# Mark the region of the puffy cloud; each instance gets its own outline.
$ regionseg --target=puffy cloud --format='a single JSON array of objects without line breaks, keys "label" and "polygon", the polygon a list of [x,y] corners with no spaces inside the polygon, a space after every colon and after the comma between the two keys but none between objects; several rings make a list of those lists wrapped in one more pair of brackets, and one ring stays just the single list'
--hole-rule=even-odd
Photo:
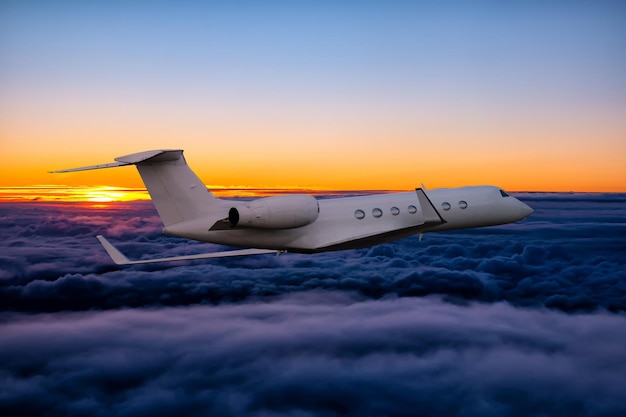
[{"label": "puffy cloud", "polygon": [[626,414],[626,351],[626,316],[605,313],[570,315],[554,311],[519,309],[503,303],[454,305],[432,298],[389,298],[371,300],[344,292],[310,291],[259,302],[209,306],[28,315],[5,313],[0,316],[0,394],[0,407],[9,415],[169,415],[336,416],[387,415],[526,416],[541,415],[614,416]]},{"label": "puffy cloud", "polygon": [[523,194],[536,213],[525,222],[497,227],[424,235],[366,249],[308,255],[262,256],[119,268],[112,263],[93,236],[109,235],[131,259],[150,254],[165,256],[224,249],[218,246],[165,237],[151,203],[129,203],[96,210],[80,205],[40,204],[0,204],[0,307],[0,414],[5,415],[170,415],[337,416],[386,415],[527,416],[538,415],[613,416],[626,414],[625,370],[626,300],[626,194]]},{"label": "puffy cloud", "polygon": [[425,235],[422,242],[416,237],[367,249],[309,255],[260,256],[182,263],[120,268],[112,264],[93,236],[100,234],[111,236],[131,259],[147,255],[167,256],[223,249],[217,246],[162,236],[159,220],[150,202],[129,203],[96,210],[80,205],[3,204],[0,209],[4,225],[0,234],[5,247],[0,262],[0,300],[5,309],[24,311],[47,311],[118,308],[127,306],[184,305],[200,303],[233,302],[244,299],[315,289],[356,291],[368,297],[379,298],[387,295],[414,296],[441,294],[451,301],[478,300],[487,302],[503,300],[522,306],[546,306],[568,311],[604,309],[623,312],[626,308],[626,257],[626,197],[621,194],[528,194],[521,196],[535,208],[535,214],[525,222],[496,227]]}]

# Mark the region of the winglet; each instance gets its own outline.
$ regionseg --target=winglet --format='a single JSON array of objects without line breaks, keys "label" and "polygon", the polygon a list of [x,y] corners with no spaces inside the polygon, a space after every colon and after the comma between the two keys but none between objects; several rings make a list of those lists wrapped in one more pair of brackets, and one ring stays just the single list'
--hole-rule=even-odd
[{"label": "winglet", "polygon": [[118,265],[126,265],[132,263],[131,261],[115,247],[102,235],[98,235],[97,238],[114,262]]},{"label": "winglet", "polygon": [[175,261],[188,260],[196,260],[201,259],[216,258],[265,254],[275,254],[281,252],[276,250],[262,249],[250,249],[234,250],[219,252],[171,257],[132,261],[130,260],[106,239],[104,236],[100,235],[96,236],[115,264],[120,265],[126,265],[143,264]]}]

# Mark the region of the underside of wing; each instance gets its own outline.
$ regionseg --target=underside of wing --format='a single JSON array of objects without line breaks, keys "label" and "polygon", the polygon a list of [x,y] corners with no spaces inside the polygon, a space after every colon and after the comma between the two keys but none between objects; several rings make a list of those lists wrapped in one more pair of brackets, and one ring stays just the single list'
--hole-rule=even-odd
[{"label": "underside of wing", "polygon": [[218,252],[190,255],[142,260],[131,261],[104,237],[100,235],[97,238],[114,262],[118,265],[125,265],[144,264],[164,262],[218,258],[240,256],[245,256],[265,254],[276,254],[280,251],[264,249],[247,249]]}]

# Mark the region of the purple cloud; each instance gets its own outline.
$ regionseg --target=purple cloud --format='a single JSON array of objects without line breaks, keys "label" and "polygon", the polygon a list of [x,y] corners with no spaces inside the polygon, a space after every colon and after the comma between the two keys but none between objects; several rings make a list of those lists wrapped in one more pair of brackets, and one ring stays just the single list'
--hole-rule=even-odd
[{"label": "purple cloud", "polygon": [[546,306],[567,311],[588,311],[599,309],[623,312],[626,308],[626,261],[622,254],[626,252],[626,196],[619,194],[531,194],[523,195],[535,209],[535,214],[525,222],[497,227],[426,235],[422,242],[415,237],[368,249],[312,255],[294,254],[227,259],[178,264],[122,268],[113,265],[93,236],[100,234],[110,236],[129,257],[171,256],[223,249],[217,246],[163,236],[158,218],[149,202],[131,203],[100,210],[87,210],[81,205],[2,204],[0,209],[5,225],[0,231],[5,247],[0,258],[0,300],[5,309],[21,311],[49,311],[233,302],[247,299],[315,289],[356,291],[367,297],[442,295],[451,301],[474,300],[489,302],[503,300],[522,306]]},{"label": "purple cloud", "polygon": [[626,318],[606,313],[571,315],[551,311],[519,309],[502,303],[461,306],[442,302],[435,298],[391,298],[374,300],[339,292],[314,291],[294,294],[262,302],[192,307],[28,315],[5,313],[1,316],[0,373],[0,407],[10,415],[96,415],[100,414],[133,416],[154,415],[319,415],[326,416],[395,415],[522,416],[545,415],[622,415],[626,410],[624,398],[626,382]]},{"label": "purple cloud", "polygon": [[97,233],[109,236],[131,257],[189,254],[224,248],[162,236],[154,208],[147,202],[118,205],[92,212],[79,205],[1,204],[0,310],[0,415],[170,415],[337,416],[384,415],[529,416],[538,415],[613,416],[626,414],[625,365],[626,258],[626,196],[619,194],[530,194],[522,196],[536,211],[526,222],[498,227],[425,235],[367,249],[311,255],[292,254],[121,268],[113,265],[94,237]]}]

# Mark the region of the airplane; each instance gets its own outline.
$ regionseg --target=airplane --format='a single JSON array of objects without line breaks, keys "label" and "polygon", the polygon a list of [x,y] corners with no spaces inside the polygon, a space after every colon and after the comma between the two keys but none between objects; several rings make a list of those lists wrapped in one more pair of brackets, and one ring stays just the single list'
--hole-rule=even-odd
[{"label": "airplane", "polygon": [[451,230],[506,224],[524,219],[533,213],[532,208],[496,186],[472,186],[426,190],[423,186],[412,191],[392,193],[317,199],[311,195],[297,194],[265,197],[247,201],[222,199],[214,196],[188,166],[181,149],[166,149],[145,151],[118,157],[111,163],[55,171],[51,173],[61,173],[135,165],[147,189],[164,226],[163,233],[172,236],[223,245],[246,248],[219,252],[151,259],[130,260],[103,236],[96,236],[114,263],[125,265],[288,252],[307,254],[361,248],[389,242],[419,234]]}]

